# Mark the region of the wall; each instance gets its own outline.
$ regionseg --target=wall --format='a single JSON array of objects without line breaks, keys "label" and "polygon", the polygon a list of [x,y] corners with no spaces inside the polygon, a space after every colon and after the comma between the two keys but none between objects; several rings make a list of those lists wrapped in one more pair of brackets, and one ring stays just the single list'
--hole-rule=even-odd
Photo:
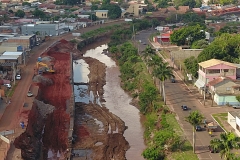
[{"label": "wall", "polygon": [[240,132],[236,129],[236,122],[237,116],[236,118],[234,117],[228,112],[228,123],[232,126],[235,133],[239,136],[240,136]]},{"label": "wall", "polygon": [[214,96],[214,102],[218,103],[216,104],[220,106],[225,105],[228,103],[230,105],[236,105],[240,103],[236,100],[236,96],[227,95],[225,96],[220,96],[216,94]]},{"label": "wall", "polygon": [[[229,66],[222,64],[218,64],[220,65],[216,65],[208,68],[206,69],[222,69],[220,70],[227,69],[234,69],[234,72],[229,75],[226,71],[226,76],[232,78],[232,79],[236,79],[236,68],[234,67]],[[210,74],[205,75],[207,76],[207,79],[208,77],[210,81],[214,79],[212,78],[216,78],[220,76],[223,76],[224,74],[225,73],[221,72],[218,74],[214,74],[214,75],[212,74],[208,75]]]},{"label": "wall", "polygon": [[10,51],[15,52],[17,51],[17,47],[19,46],[7,46],[1,45],[0,48],[0,54],[6,51]]},{"label": "wall", "polygon": [[39,25],[29,26],[22,26],[21,29],[23,35],[27,34],[28,35],[38,32],[41,34],[39,35],[51,35],[56,36],[57,34],[56,27],[57,27],[56,25],[58,24],[54,24],[52,25],[48,24],[44,25],[38,24]]},{"label": "wall", "polygon": [[96,16],[99,18],[108,18],[108,12],[96,12]]},{"label": "wall", "polygon": [[[226,95],[226,93],[231,94],[232,92],[232,86],[235,86],[236,84],[230,80],[226,79],[224,80],[215,86],[215,92],[219,93],[223,93],[221,94],[225,93]],[[228,89],[230,90],[227,90]]]}]

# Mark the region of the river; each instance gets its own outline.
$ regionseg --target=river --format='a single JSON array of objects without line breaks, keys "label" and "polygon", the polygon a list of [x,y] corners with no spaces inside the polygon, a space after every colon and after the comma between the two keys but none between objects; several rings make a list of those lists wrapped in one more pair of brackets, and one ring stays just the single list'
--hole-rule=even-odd
[{"label": "river", "polygon": [[132,98],[121,88],[120,84],[121,80],[119,76],[120,74],[119,68],[111,58],[104,54],[101,54],[103,50],[108,48],[107,44],[96,47],[95,49],[90,49],[85,52],[84,57],[91,57],[96,59],[103,63],[107,66],[106,71],[106,84],[104,87],[104,98],[106,102],[102,103],[111,112],[119,117],[124,121],[126,126],[128,127],[124,133],[124,136],[129,143],[130,149],[126,153],[126,160],[145,160],[141,155],[142,151],[145,149],[144,138],[143,140],[144,129],[141,123],[141,116],[138,109],[134,106],[130,104]]}]

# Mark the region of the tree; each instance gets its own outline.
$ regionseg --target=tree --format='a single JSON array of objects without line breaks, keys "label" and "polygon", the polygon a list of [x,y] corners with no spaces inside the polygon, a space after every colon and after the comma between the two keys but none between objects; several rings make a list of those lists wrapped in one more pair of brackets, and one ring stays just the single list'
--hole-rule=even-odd
[{"label": "tree", "polygon": [[161,63],[160,63],[158,67],[153,70],[153,75],[158,78],[159,78],[160,82],[161,82],[160,86],[161,86],[164,102],[165,105],[166,103],[165,87],[165,80],[170,79],[172,77],[176,77],[173,74],[173,68],[169,66],[169,64],[165,62]]},{"label": "tree", "polygon": [[239,141],[240,143],[240,138],[235,136],[235,134],[231,132],[227,132],[229,133],[221,133],[220,138],[221,139],[218,139],[216,138],[210,141],[210,147],[212,147],[214,149],[219,151],[222,159],[223,157],[226,160],[234,160],[236,158],[232,152],[231,154],[231,150],[234,149],[239,149],[240,146]]},{"label": "tree", "polygon": [[91,21],[95,21],[99,18],[94,14],[90,13],[89,15],[90,15],[88,19],[93,20]]},{"label": "tree", "polygon": [[35,9],[33,13],[34,16],[40,18],[45,18],[46,16],[46,14],[42,11],[38,9]]},{"label": "tree", "polygon": [[13,10],[10,9],[8,12],[12,14],[14,13]]},{"label": "tree", "polygon": [[180,29],[173,32],[173,34],[171,34],[170,39],[173,44],[177,44],[178,46],[186,44],[187,41],[189,45],[193,43],[193,42],[201,39],[205,39],[205,32],[203,31],[201,26],[199,25],[195,25],[197,26],[190,26],[184,27]]},{"label": "tree", "polygon": [[184,64],[188,72],[189,72],[195,77],[199,76],[198,75],[198,71],[197,73],[198,69],[198,63],[197,59],[193,56],[190,57],[184,60]]},{"label": "tree", "polygon": [[239,103],[240,101],[240,95],[237,95],[236,98]]},{"label": "tree", "polygon": [[91,11],[97,10],[98,9],[98,5],[92,5],[91,7]]},{"label": "tree", "polygon": [[105,3],[99,8],[103,10],[108,10],[108,17],[111,19],[116,19],[121,17],[122,10],[121,9],[119,6],[120,5],[112,4],[105,4]]},{"label": "tree", "polygon": [[152,49],[148,44],[143,52],[143,57],[147,65],[147,69],[150,74],[149,67],[148,68],[149,65],[149,61],[154,54],[155,56],[155,51],[156,50]]},{"label": "tree", "polygon": [[31,6],[31,3],[27,2],[23,2],[22,5],[23,6]]},{"label": "tree", "polygon": [[193,153],[195,153],[195,137],[196,139],[195,134],[196,130],[195,129],[197,125],[201,124],[204,118],[202,114],[201,114],[197,111],[193,111],[192,113],[191,111],[188,117],[186,117],[186,121],[190,123],[193,127]]},{"label": "tree", "polygon": [[15,14],[16,18],[17,17],[23,18],[25,16],[25,12],[22,10],[18,10]]},{"label": "tree", "polygon": [[203,39],[193,42],[191,48],[194,49],[203,49],[207,47],[208,46],[208,42],[204,39]]},{"label": "tree", "polygon": [[[163,62],[162,58],[157,55],[153,55],[150,60],[149,60],[147,65],[151,67],[153,67],[153,69],[157,67],[160,63],[164,63]],[[155,82],[155,78],[153,74],[154,84]],[[161,89],[160,92],[161,94]]]},{"label": "tree", "polygon": [[103,0],[103,4],[110,4],[110,0]]}]

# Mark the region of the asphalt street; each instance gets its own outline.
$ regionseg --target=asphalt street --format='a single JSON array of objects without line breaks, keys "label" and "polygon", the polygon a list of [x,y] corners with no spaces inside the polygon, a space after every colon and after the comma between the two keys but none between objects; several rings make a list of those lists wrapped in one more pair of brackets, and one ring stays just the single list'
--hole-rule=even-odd
[{"label": "asphalt street", "polygon": [[[205,115],[206,111],[201,111],[205,109],[198,101],[190,92],[187,87],[180,78],[176,74],[176,83],[171,83],[170,81],[166,81],[165,85],[167,104],[170,107],[176,112],[179,123],[184,132],[186,138],[192,143],[192,127],[189,123],[185,121],[185,117],[187,117],[191,111],[198,110],[203,113],[204,113],[204,117],[205,116],[209,118],[209,113]],[[218,126],[217,132],[213,132],[213,137],[210,137],[208,131],[204,130],[202,131],[196,132],[196,152],[199,158],[199,159],[212,160],[219,160],[221,159],[219,154],[217,153],[210,153],[208,149],[208,146],[211,139],[218,137],[223,130],[219,127]],[[138,33],[135,37],[135,40],[138,44],[139,52],[143,51],[145,49],[146,45],[151,43],[148,41],[148,37],[153,33],[157,31],[154,30],[146,30],[148,31],[143,31]],[[186,111],[183,111],[181,107],[183,105],[187,105],[190,109]]]}]

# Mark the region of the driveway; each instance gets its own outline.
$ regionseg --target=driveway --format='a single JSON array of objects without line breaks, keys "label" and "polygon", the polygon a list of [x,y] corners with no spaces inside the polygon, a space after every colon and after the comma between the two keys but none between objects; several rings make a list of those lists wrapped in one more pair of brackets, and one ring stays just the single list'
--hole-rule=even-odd
[{"label": "driveway", "polygon": [[[166,88],[166,96],[167,104],[177,115],[176,117],[179,123],[182,128],[187,139],[192,143],[192,127],[189,123],[185,121],[185,117],[189,116],[189,112],[197,110],[203,114],[207,120],[213,120],[210,114],[217,113],[221,113],[226,112],[234,109],[227,107],[211,107],[208,102],[206,106],[201,103],[199,103],[199,99],[195,98],[198,93],[194,93],[190,91],[188,85],[187,87],[179,75],[178,77],[179,72],[175,68],[176,83],[171,83],[170,81],[166,81],[165,90]],[[218,127],[217,131],[213,133],[213,137],[210,137],[208,132],[205,130],[196,132],[196,152],[199,158],[199,159],[212,160],[219,160],[221,159],[219,154],[209,153],[208,146],[211,139],[219,137],[220,133],[224,132],[221,127]],[[148,38],[151,34],[155,32],[154,30],[148,30],[139,33],[135,38],[135,41],[138,42],[138,47],[140,52],[145,49],[146,45],[139,43],[139,39],[142,42],[146,42],[149,44]],[[183,111],[181,108],[182,105],[187,105],[190,109],[187,111]],[[171,61],[168,59],[165,60],[172,66]]]}]

